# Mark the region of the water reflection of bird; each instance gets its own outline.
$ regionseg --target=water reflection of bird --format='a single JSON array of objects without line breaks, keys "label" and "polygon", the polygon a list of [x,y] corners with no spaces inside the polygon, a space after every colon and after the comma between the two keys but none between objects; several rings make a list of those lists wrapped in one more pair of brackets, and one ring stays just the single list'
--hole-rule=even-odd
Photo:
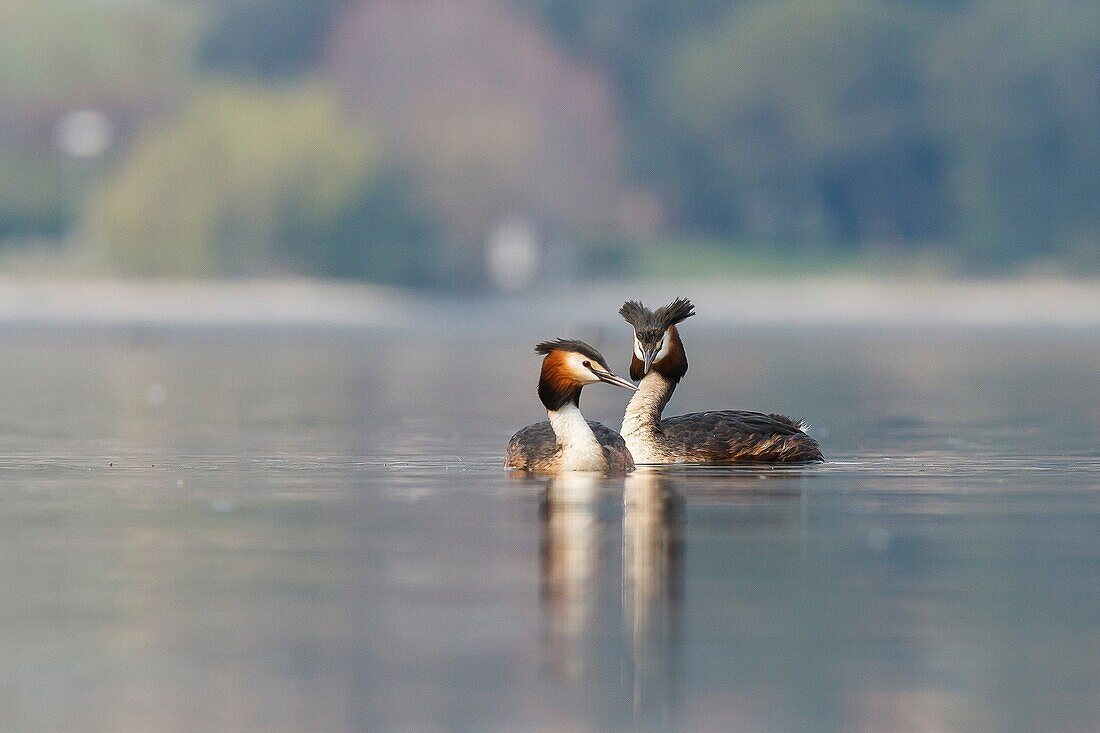
[{"label": "water reflection of bird", "polygon": [[681,551],[680,520],[681,500],[670,479],[644,467],[625,479],[622,548],[622,579],[623,619],[629,643],[633,673],[632,706],[635,723],[647,722],[652,729],[669,729],[672,720],[674,695],[673,653],[676,625],[676,605],[679,595]]},{"label": "water reflection of bird", "polygon": [[637,464],[771,462],[807,462],[824,460],[817,442],[805,433],[805,424],[781,415],[737,410],[706,411],[662,419],[662,412],[688,368],[686,353],[676,325],[694,315],[694,307],[688,300],[680,298],[653,312],[637,301],[628,301],[619,312],[633,328],[635,336],[630,371],[631,378],[640,383],[626,410],[622,426],[622,435]]},{"label": "water reflection of bird", "polygon": [[599,478],[596,474],[577,472],[552,479],[545,490],[541,507],[542,531],[540,557],[541,594],[545,615],[551,662],[554,669],[565,678],[575,678],[585,671],[589,636],[595,623],[597,591],[597,569],[600,564],[600,546],[598,510]]},{"label": "water reflection of bird", "polygon": [[629,381],[613,374],[603,356],[591,346],[580,341],[560,339],[556,341],[538,343],[535,352],[544,355],[538,388],[538,394],[547,411],[549,421],[528,426],[517,432],[509,441],[505,467],[541,473],[555,473],[565,471],[630,471],[634,463],[623,439],[617,432],[597,422],[585,420],[579,409],[580,394],[585,385],[602,382],[632,390],[637,389]]},{"label": "water reflection of bird", "polygon": [[[680,498],[667,478],[648,470],[628,476],[624,488],[621,545],[621,593],[608,594],[607,582],[615,578],[608,542],[618,543],[611,533],[615,524],[600,520],[601,479],[594,474],[570,473],[552,478],[547,486],[542,507],[541,584],[549,667],[565,680],[582,685],[584,701],[598,710],[601,721],[633,719],[635,729],[667,729],[674,712],[673,650],[680,569]],[[610,680],[621,680],[624,669],[629,673],[626,686],[599,689]],[[622,647],[607,644],[620,622]]]}]

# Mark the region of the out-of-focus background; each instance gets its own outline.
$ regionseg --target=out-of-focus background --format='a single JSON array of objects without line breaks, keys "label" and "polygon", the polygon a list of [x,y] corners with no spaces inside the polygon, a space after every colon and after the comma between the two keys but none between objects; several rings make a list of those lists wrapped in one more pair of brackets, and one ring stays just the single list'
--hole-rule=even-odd
[{"label": "out-of-focus background", "polygon": [[[761,731],[1076,732],[1100,729],[1100,239],[1100,2],[1082,0],[0,0],[0,731]],[[546,415],[536,396],[536,341],[563,335],[588,340],[623,374],[633,337],[615,311],[630,297],[655,306],[688,296],[699,310],[681,329],[692,367],[664,414],[736,407],[805,417],[829,462],[800,468],[666,466],[600,481],[524,479],[501,468],[509,435]],[[618,428],[628,393],[595,384],[584,392],[584,416]]]},{"label": "out-of-focus background", "polygon": [[841,272],[941,276],[1095,273],[1100,263],[1100,6],[1092,0],[375,0],[4,0],[0,5],[0,276],[334,277],[452,292],[519,289],[532,283],[615,277],[681,278]]}]

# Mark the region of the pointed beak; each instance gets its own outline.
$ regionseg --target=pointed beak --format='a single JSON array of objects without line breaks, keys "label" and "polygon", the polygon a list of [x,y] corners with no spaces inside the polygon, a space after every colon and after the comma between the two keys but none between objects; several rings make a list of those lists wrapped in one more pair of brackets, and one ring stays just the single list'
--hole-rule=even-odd
[{"label": "pointed beak", "polygon": [[656,355],[656,349],[644,351],[643,368],[643,375],[648,374]]},{"label": "pointed beak", "polygon": [[638,388],[631,382],[610,372],[593,369],[593,374],[602,382],[621,387],[635,392]]}]

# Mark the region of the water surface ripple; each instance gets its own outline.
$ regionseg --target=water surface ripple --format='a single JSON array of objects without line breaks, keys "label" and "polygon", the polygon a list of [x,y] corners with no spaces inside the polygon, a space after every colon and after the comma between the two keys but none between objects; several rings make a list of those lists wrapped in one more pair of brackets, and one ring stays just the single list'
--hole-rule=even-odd
[{"label": "water surface ripple", "polygon": [[[108,332],[72,338],[33,332],[10,334],[0,358],[0,492],[0,725],[4,730],[283,731],[421,730],[936,731],[1079,731],[1100,729],[1100,613],[1100,339],[1083,333],[717,333],[688,344],[692,367],[669,412],[740,405],[808,418],[831,462],[811,467],[664,467],[621,477],[526,478],[499,469],[503,445],[515,428],[542,418],[532,390],[538,366],[528,344],[541,336],[419,339],[364,333]],[[588,389],[582,404],[588,416],[616,425],[624,394]],[[586,333],[572,334],[593,340],[619,369],[628,356],[621,334]]]}]

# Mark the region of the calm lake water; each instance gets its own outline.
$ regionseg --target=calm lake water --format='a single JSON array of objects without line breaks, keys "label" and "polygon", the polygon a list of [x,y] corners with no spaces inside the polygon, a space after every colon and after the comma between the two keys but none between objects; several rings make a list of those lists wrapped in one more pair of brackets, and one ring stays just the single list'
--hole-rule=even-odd
[{"label": "calm lake water", "polygon": [[[538,337],[590,337],[623,372],[630,344],[619,331],[404,338],[352,330],[313,335],[276,331],[167,332],[120,329],[91,333],[6,332],[0,358],[0,729],[14,731],[615,731],[1100,731],[1100,335],[1094,333],[712,331],[694,326],[685,337],[692,368],[669,412],[741,406],[808,418],[831,463],[805,468],[669,468],[613,479],[535,480],[506,475],[499,466],[510,433],[543,417],[533,391],[539,364],[530,347]],[[587,416],[618,426],[627,393],[599,386],[585,390]]]}]

